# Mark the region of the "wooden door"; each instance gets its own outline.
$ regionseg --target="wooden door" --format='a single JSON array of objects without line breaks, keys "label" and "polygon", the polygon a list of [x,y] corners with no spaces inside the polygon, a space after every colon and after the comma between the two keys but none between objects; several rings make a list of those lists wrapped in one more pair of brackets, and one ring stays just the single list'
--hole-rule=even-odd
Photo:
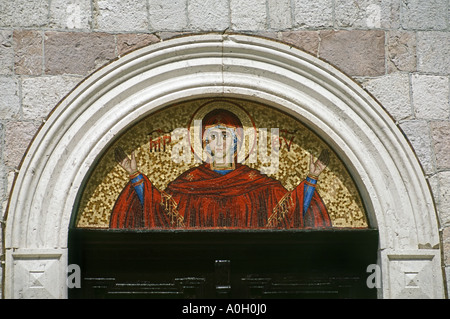
[{"label": "wooden door", "polygon": [[366,280],[370,274],[366,272],[367,266],[377,262],[378,231],[373,230],[281,231],[154,231],[148,232],[72,229],[70,233],[69,262],[80,266],[82,276],[81,288],[68,289],[70,298],[241,298],[376,298],[376,290],[367,287]]}]

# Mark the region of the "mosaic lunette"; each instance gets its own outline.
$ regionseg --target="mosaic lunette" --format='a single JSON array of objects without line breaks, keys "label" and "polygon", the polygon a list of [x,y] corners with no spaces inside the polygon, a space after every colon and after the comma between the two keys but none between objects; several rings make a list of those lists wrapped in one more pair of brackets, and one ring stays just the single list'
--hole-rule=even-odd
[{"label": "mosaic lunette", "polygon": [[[127,173],[115,162],[114,149],[120,145],[128,155],[134,150],[138,167],[158,190],[163,190],[173,181],[184,172],[199,164],[194,161],[174,163],[170,155],[177,141],[169,139],[167,134],[177,128],[186,128],[196,110],[212,100],[196,100],[171,106],[151,115],[128,130],[114,142],[98,163],[85,188],[81,202],[76,225],[83,228],[109,228],[111,212],[119,195],[129,181]],[[256,128],[267,128],[268,134],[267,144],[270,153],[270,128],[279,128],[279,165],[278,169],[266,175],[277,180],[290,192],[304,180],[308,173],[310,154],[317,158],[323,149],[328,149],[331,154],[329,163],[321,175],[316,188],[326,206],[333,227],[368,228],[366,216],[358,191],[346,169],[334,152],[319,138],[297,120],[279,111],[254,102],[238,100],[229,100],[224,103],[230,105],[235,104],[248,112]],[[256,162],[245,161],[249,167],[258,170],[269,165],[258,158]]]}]

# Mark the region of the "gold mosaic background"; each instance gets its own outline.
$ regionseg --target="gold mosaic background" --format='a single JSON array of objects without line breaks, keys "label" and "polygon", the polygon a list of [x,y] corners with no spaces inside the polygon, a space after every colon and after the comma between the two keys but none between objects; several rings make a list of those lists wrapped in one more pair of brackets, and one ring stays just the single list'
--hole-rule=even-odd
[{"label": "gold mosaic background", "polygon": [[[199,164],[194,162],[193,155],[191,163],[175,163],[171,159],[171,149],[178,141],[172,141],[166,148],[165,153],[161,145],[161,152],[149,152],[150,138],[148,134],[153,131],[159,129],[165,132],[170,132],[177,128],[186,128],[194,113],[198,108],[211,100],[203,99],[181,103],[168,107],[149,116],[126,131],[123,135],[119,137],[102,157],[94,169],[88,181],[81,199],[76,220],[76,227],[83,228],[108,228],[111,211],[118,196],[128,181],[128,174],[115,162],[114,147],[121,146],[128,155],[134,149],[140,171],[147,175],[154,185],[161,190],[165,189],[168,183],[190,167]],[[281,144],[278,172],[268,175],[278,180],[289,190],[295,188],[301,181],[305,179],[308,172],[310,154],[317,158],[323,149],[328,149],[331,154],[330,163],[320,177],[317,189],[327,208],[334,227],[343,228],[367,228],[368,224],[365,211],[358,192],[348,172],[334,152],[316,135],[297,120],[279,111],[254,102],[238,100],[228,100],[243,107],[253,119],[257,128],[267,128],[268,133],[273,128],[279,128]],[[257,163],[245,163],[251,167],[259,169],[263,166],[269,166],[258,161]],[[286,145],[292,139],[289,150]]]}]

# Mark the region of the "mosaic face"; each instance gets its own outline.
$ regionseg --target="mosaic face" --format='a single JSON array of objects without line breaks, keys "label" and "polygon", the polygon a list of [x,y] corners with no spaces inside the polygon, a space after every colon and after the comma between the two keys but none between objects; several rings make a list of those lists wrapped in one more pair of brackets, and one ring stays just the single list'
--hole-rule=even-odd
[{"label": "mosaic face", "polygon": [[224,168],[225,167],[230,166],[234,162],[234,158],[237,151],[237,136],[235,132],[235,129],[220,125],[215,125],[213,126],[209,126],[205,131],[203,135],[203,149],[206,153],[208,157],[207,162],[214,163],[216,167],[222,164]]},{"label": "mosaic face", "polygon": [[365,211],[358,192],[347,170],[332,149],[310,130],[297,120],[275,109],[254,102],[230,99],[203,99],[176,104],[152,114],[123,133],[104,154],[94,169],[84,190],[76,220],[76,228],[168,229],[283,229],[364,228],[368,227]]}]

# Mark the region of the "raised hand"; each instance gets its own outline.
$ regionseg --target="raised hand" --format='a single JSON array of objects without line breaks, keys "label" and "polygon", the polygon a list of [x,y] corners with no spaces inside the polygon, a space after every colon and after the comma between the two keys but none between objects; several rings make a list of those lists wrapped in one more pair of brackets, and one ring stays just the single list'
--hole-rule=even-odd
[{"label": "raised hand", "polygon": [[131,175],[137,172],[137,165],[134,150],[131,154],[131,158],[129,158],[121,147],[116,147],[115,150],[115,157],[116,161],[120,164],[121,167]]},{"label": "raised hand", "polygon": [[314,176],[318,177],[328,165],[329,163],[330,158],[329,151],[327,150],[323,150],[320,155],[318,159],[314,162],[313,156],[311,153],[310,158],[310,168],[309,173]]}]

